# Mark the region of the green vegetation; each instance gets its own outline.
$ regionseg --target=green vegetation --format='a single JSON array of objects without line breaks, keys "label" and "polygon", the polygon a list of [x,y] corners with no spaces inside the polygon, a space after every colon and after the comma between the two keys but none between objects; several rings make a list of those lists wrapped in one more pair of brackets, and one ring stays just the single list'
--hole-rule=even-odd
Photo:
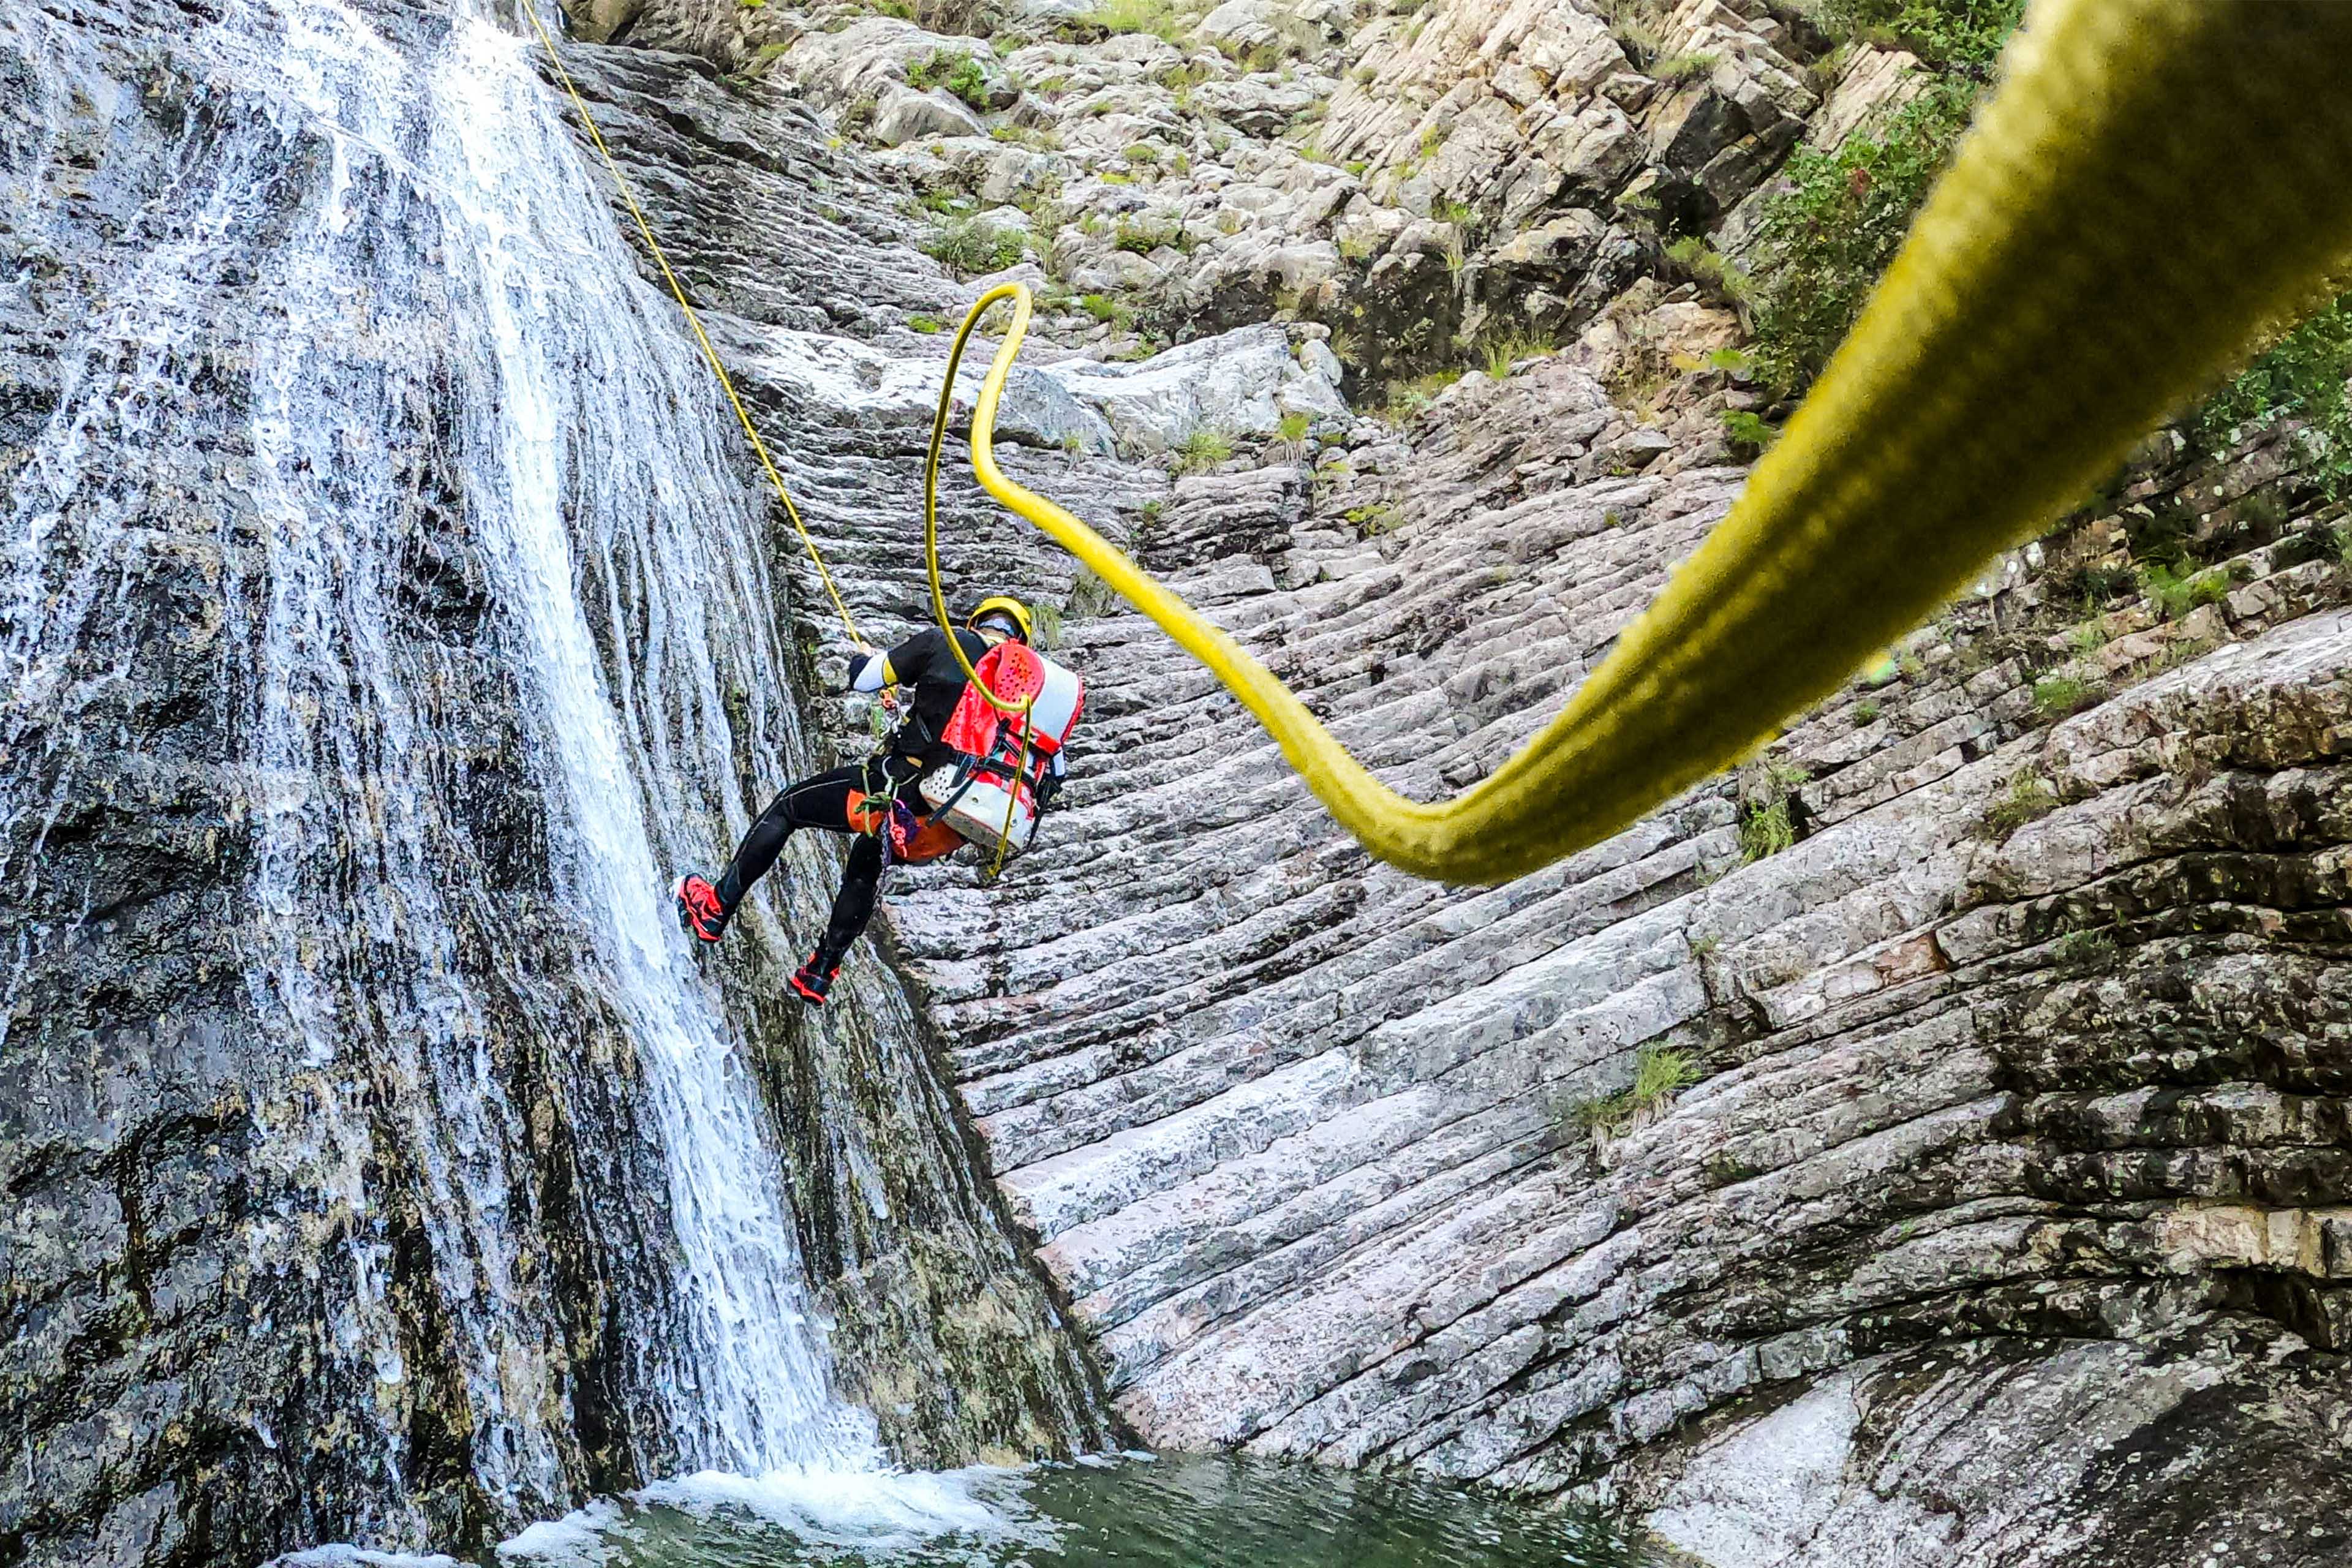
[{"label": "green vegetation", "polygon": [[1131,326],[1135,313],[1129,306],[1099,294],[1088,294],[1080,298],[1076,303],[1091,318],[1122,331]]},{"label": "green vegetation", "polygon": [[942,88],[975,110],[986,109],[989,85],[985,70],[972,55],[963,50],[941,50],[908,65],[906,69],[907,83],[919,90],[936,87]]},{"label": "green vegetation", "polygon": [[1865,700],[1856,705],[1853,712],[1853,720],[1856,728],[1864,728],[1880,719],[1882,710],[1879,702],[1874,700]]},{"label": "green vegetation", "polygon": [[940,319],[925,315],[916,315],[908,318],[908,326],[919,333],[936,334],[945,331],[945,323]]},{"label": "green vegetation", "polygon": [[1752,412],[1727,409],[1722,414],[1721,422],[1727,440],[1737,450],[1735,455],[1751,459],[1769,447],[1779,434],[1778,429]]},{"label": "green vegetation", "polygon": [[2105,694],[2100,683],[2073,677],[2053,676],[2035,680],[2032,689],[2032,700],[2037,714],[2045,719],[2063,718],[2095,705]]},{"label": "green vegetation", "polygon": [[1797,841],[1794,800],[1795,791],[1809,779],[1804,770],[1780,762],[1766,763],[1759,778],[1745,792],[1740,805],[1739,840],[1743,863],[1753,863],[1792,847]]},{"label": "green vegetation", "polygon": [[1661,82],[1670,85],[1684,83],[1706,76],[1718,62],[1719,57],[1711,53],[1695,52],[1671,56],[1658,60],[1650,67],[1648,74]]},{"label": "green vegetation", "polygon": [[1189,16],[1186,9],[1167,0],[1105,0],[1076,19],[1081,26],[1110,34],[1148,33],[1181,47]]},{"label": "green vegetation", "polygon": [[1189,252],[1190,247],[1179,222],[1172,218],[1154,219],[1138,215],[1128,215],[1118,217],[1113,231],[1112,245],[1116,248],[1146,255],[1163,247]]},{"label": "green vegetation", "polygon": [[1018,226],[1001,226],[976,217],[953,219],[942,225],[923,246],[925,251],[961,277],[1005,269],[1021,261],[1027,237]]},{"label": "green vegetation", "polygon": [[2214,569],[2186,575],[2158,563],[2146,567],[2140,575],[2143,591],[2158,607],[2167,620],[2181,620],[2198,607],[2224,601],[2231,589],[2225,573]]},{"label": "green vegetation", "polygon": [[1383,501],[1349,509],[1343,514],[1348,521],[1356,528],[1360,537],[1368,539],[1381,536],[1391,531],[1402,523],[1404,519],[1401,511],[1392,504]]},{"label": "green vegetation", "polygon": [[1231,458],[1234,451],[1233,441],[1224,433],[1202,426],[1194,430],[1175,448],[1177,473],[1192,473],[1211,468]]},{"label": "green vegetation", "polygon": [[[1727,259],[1702,237],[1688,235],[1671,243],[1665,252],[1673,271],[1683,279],[1696,284],[1703,296],[1718,304],[1744,312],[1752,308],[1756,286],[1747,273]],[[1745,355],[1740,358],[1740,368],[1746,369]]]},{"label": "green vegetation", "polygon": [[2063,803],[2043,779],[2030,768],[2013,775],[2007,793],[1988,808],[1985,821],[1997,838],[2005,838],[2018,828],[2055,810]]},{"label": "green vegetation", "polygon": [[2236,432],[2286,417],[2303,421],[2315,462],[2314,472],[2332,499],[2341,499],[2352,486],[2352,403],[2347,403],[2347,380],[2352,377],[2352,294],[2345,294],[2294,328],[2200,406],[2188,420],[2190,436],[2210,451],[2226,447]]},{"label": "green vegetation", "polygon": [[1143,165],[1154,165],[1160,161],[1160,150],[1149,143],[1135,143],[1124,149],[1121,156],[1129,163]]},{"label": "green vegetation", "polygon": [[1391,425],[1402,424],[1418,416],[1438,394],[1460,380],[1464,373],[1457,369],[1443,369],[1406,380],[1391,383],[1387,386],[1383,406],[1373,411],[1375,416]]},{"label": "green vegetation", "polygon": [[1910,51],[1932,66],[1979,74],[1990,65],[2024,10],[2024,0],[1824,0],[1817,18],[1832,36],[1858,39]]},{"label": "green vegetation", "polygon": [[1548,336],[1507,332],[1490,337],[1481,347],[1484,372],[1492,379],[1498,381],[1507,379],[1517,362],[1554,352],[1555,344]]},{"label": "green vegetation", "polygon": [[1662,1046],[1643,1046],[1636,1053],[1634,1083],[1620,1093],[1572,1106],[1566,1120],[1569,1129],[1612,1137],[1629,1131],[1674,1095],[1700,1080],[1702,1074],[1687,1054]]},{"label": "green vegetation", "polygon": [[2052,955],[2056,962],[2065,964],[2082,964],[2103,961],[2115,955],[2119,947],[2114,933],[2107,931],[2085,929],[2070,931],[2060,937],[2052,949]]},{"label": "green vegetation", "polygon": [[1294,446],[1303,446],[1312,423],[1310,415],[1303,412],[1293,412],[1283,415],[1278,422],[1277,434],[1279,439]]},{"label": "green vegetation", "polygon": [[1800,147],[1785,163],[1778,189],[1764,204],[1758,228],[1753,357],[1761,378],[1783,395],[1801,391],[1821,372],[1907,232],[1908,225],[1969,121],[1974,100],[1974,86],[1963,79],[1937,82],[1892,118],[1877,139],[1855,134],[1832,154]]}]

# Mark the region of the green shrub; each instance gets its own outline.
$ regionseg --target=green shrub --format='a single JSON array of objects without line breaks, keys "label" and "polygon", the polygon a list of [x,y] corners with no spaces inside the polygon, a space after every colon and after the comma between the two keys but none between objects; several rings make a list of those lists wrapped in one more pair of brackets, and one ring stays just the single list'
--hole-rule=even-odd
[{"label": "green shrub", "polygon": [[1685,1054],[1666,1047],[1649,1045],[1636,1051],[1634,1083],[1621,1093],[1571,1106],[1566,1121],[1570,1129],[1612,1136],[1621,1135],[1645,1114],[1684,1089],[1699,1081],[1702,1076],[1696,1063]]},{"label": "green shrub", "polygon": [[1779,433],[1778,429],[1752,412],[1727,409],[1722,416],[1722,426],[1727,441],[1736,448],[1744,449],[1739,455],[1753,458],[1769,447]]},{"label": "green shrub", "polygon": [[1825,0],[1818,14],[1821,23],[1832,33],[1909,50],[1929,65],[1979,70],[1991,64],[2024,9],[2024,0]]},{"label": "green shrub", "polygon": [[961,277],[1000,270],[1018,263],[1024,253],[1026,236],[1017,226],[1000,226],[979,217],[951,219],[941,226],[923,246],[925,251]]},{"label": "green shrub", "polygon": [[2111,603],[2135,592],[2138,585],[2137,576],[2129,566],[2103,567],[2086,565],[2076,568],[2061,581],[2061,596],[2095,607]]},{"label": "green shrub", "polygon": [[1191,432],[1176,449],[1177,471],[1181,473],[1195,472],[1213,468],[1229,459],[1234,451],[1231,438],[1224,433],[1202,426]]},{"label": "green shrub", "polygon": [[940,86],[975,110],[986,109],[989,82],[984,69],[971,54],[961,50],[941,50],[909,64],[905,72],[908,84],[920,90]]},{"label": "green shrub", "polygon": [[1744,789],[1740,806],[1739,840],[1743,862],[1753,863],[1792,847],[1797,841],[1794,795],[1810,776],[1801,769],[1780,762],[1768,762]]},{"label": "green shrub", "polygon": [[2221,571],[2207,571],[2185,575],[2161,564],[2151,564],[2142,572],[2141,584],[2147,596],[2157,604],[2166,620],[2180,620],[2202,605],[2219,603],[2226,599],[2231,587],[2228,576]]},{"label": "green shrub", "polygon": [[1794,846],[1796,837],[1788,798],[1782,795],[1772,800],[1742,804],[1739,837],[1743,862],[1753,863]]},{"label": "green shrub", "polygon": [[1754,279],[1755,338],[1751,352],[1761,377],[1783,395],[1802,389],[1817,375],[1846,332],[1906,233],[1910,222],[1969,121],[1974,91],[1967,82],[1947,81],[1934,85],[1893,117],[1878,139],[1853,135],[1832,154],[1802,147],[1790,155],[1759,218]]},{"label": "green shrub", "polygon": [[2352,294],[2346,294],[2309,317],[2284,335],[2195,411],[2188,422],[2191,436],[2209,450],[2226,447],[2232,431],[2288,417],[2304,422],[2313,451],[2314,473],[2332,498],[2340,498],[2352,485],[2352,405],[2347,405],[2347,380],[2352,377]]},{"label": "green shrub", "polygon": [[1281,440],[1294,445],[1304,444],[1312,423],[1310,416],[1303,412],[1293,412],[1283,415],[1278,422],[1277,434]]}]

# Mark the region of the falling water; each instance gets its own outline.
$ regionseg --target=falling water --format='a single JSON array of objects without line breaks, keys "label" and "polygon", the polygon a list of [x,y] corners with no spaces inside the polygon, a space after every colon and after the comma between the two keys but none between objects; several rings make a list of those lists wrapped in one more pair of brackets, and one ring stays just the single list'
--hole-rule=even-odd
[{"label": "falling water", "polygon": [[[520,1012],[549,1053],[605,1051],[641,1076],[675,1251],[673,1343],[638,1347],[639,1397],[657,1404],[675,1460],[741,1471],[874,1463],[872,1423],[832,1400],[773,1138],[731,1016],[667,917],[663,889],[673,867],[708,863],[747,818],[733,757],[747,735],[769,777],[793,740],[761,510],[727,442],[726,411],[663,298],[641,279],[521,37],[482,0],[425,9],[332,0],[226,0],[209,22],[132,3],[133,22],[173,38],[168,66],[188,76],[185,137],[163,176],[183,221],[152,244],[128,234],[113,286],[59,348],[64,392],[7,500],[0,553],[0,756],[32,747],[121,673],[78,656],[94,620],[136,615],[193,443],[223,454],[218,616],[256,843],[247,987],[310,1097],[304,1113],[271,1112],[266,1157],[308,1201],[279,1200],[273,1225],[339,1238],[317,1261],[334,1352],[383,1389],[418,1374],[401,1356],[374,1171],[394,1163],[415,1173],[440,1296],[462,1306],[448,1345],[475,1416],[474,1474],[516,1510],[542,1510],[572,1489],[543,1419],[562,1397],[542,1311],[524,1311],[510,1152],[527,1143],[488,1043]],[[545,817],[518,833],[545,846],[547,897],[523,899],[451,858],[472,756],[451,715],[502,684]],[[128,90],[97,64],[72,0],[0,23],[36,68],[51,130]],[[38,842],[73,782],[70,765],[38,784],[0,769],[0,845]],[[37,180],[69,159],[15,145],[0,189],[21,240],[70,197]],[[553,921],[575,971],[551,983],[504,941],[512,921]],[[475,602],[504,657],[493,671],[431,620]],[[249,388],[232,428],[190,428],[228,374]],[[420,552],[434,553],[454,610],[415,604]],[[381,1462],[397,1497],[405,1440],[387,1428]]]}]

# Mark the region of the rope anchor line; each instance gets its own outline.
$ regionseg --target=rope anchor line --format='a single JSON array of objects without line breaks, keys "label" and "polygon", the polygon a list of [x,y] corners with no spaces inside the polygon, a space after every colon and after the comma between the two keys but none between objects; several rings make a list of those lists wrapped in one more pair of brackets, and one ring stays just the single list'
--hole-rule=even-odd
[{"label": "rope anchor line", "polygon": [[609,149],[595,119],[564,66],[555,44],[538,14],[537,0],[522,0],[520,7],[540,39],[548,58],[688,325],[706,361],[716,376],[768,479],[817,571],[824,589],[853,642],[862,647],[866,643],[745,405],[664,252],[630,184]]}]

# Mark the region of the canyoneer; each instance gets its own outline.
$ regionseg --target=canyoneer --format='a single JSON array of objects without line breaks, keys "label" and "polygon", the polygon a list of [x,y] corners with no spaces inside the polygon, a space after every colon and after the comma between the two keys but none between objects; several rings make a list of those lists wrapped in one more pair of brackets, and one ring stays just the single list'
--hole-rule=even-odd
[{"label": "canyoneer", "polygon": [[[907,712],[871,758],[788,784],[759,817],[715,882],[697,873],[682,877],[673,889],[681,923],[699,942],[717,943],[749,889],[771,868],[795,829],[816,828],[855,836],[824,936],[789,983],[809,1005],[824,1005],[846,951],[871,920],[887,866],[936,861],[970,843],[1001,856],[1027,848],[1039,817],[1059,791],[1066,773],[1065,744],[1083,706],[1083,683],[1075,673],[1032,649],[1032,614],[1017,598],[997,595],[979,601],[955,635],[961,661],[940,627],[927,628],[885,652],[866,651],[851,667],[846,690],[883,694],[895,686],[912,689]],[[1002,713],[965,676],[966,662],[1003,704],[1030,703],[1025,715]]]}]

